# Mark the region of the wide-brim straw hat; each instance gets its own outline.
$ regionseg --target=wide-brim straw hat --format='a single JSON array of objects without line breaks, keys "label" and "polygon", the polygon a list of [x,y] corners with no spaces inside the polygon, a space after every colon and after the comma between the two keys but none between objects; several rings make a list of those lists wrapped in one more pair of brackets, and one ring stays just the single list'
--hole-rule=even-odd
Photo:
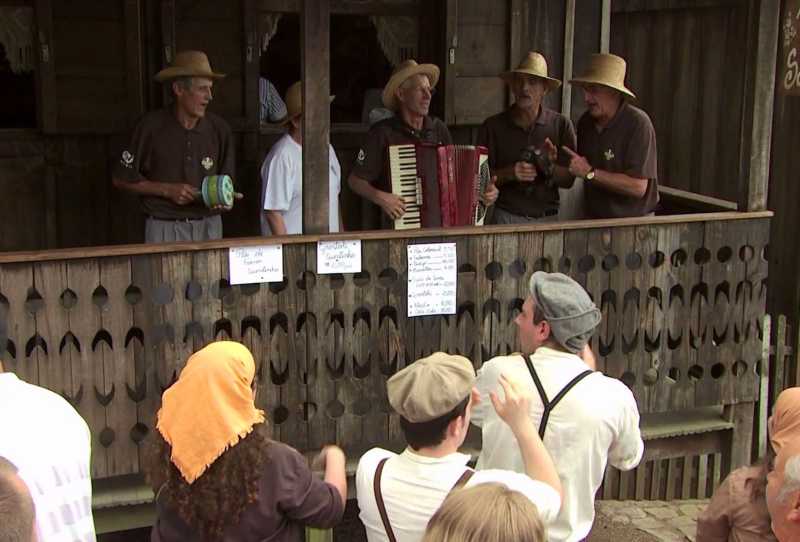
[{"label": "wide-brim straw hat", "polygon": [[428,77],[431,88],[434,88],[438,82],[440,74],[439,68],[433,64],[418,64],[413,58],[402,62],[396,67],[385,87],[382,94],[382,99],[384,106],[393,111],[397,109],[397,102],[395,94],[398,87],[409,78],[418,74],[423,74]]},{"label": "wide-brim straw hat", "polygon": [[[284,100],[288,114],[277,124],[283,125],[287,124],[290,120],[300,116],[303,112],[303,105],[302,82],[298,80],[287,89]],[[335,95],[331,95],[329,99],[331,103],[335,99]]]},{"label": "wide-brim straw hat", "polygon": [[606,86],[635,99],[636,95],[629,89],[625,86],[626,66],[626,61],[622,58],[616,55],[610,54],[593,54],[590,58],[589,66],[584,74],[569,81],[572,84],[580,86],[590,84]]},{"label": "wide-brim straw hat", "polygon": [[546,60],[543,55],[537,52],[529,52],[517,68],[502,73],[498,76],[511,86],[513,75],[517,73],[530,75],[536,77],[545,81],[548,91],[552,91],[561,85],[561,81],[548,75],[548,68]]},{"label": "wide-brim straw hat", "polygon": [[218,73],[214,72],[211,67],[207,56],[204,52],[191,50],[178,52],[172,65],[158,72],[154,78],[157,82],[163,82],[182,77],[203,77],[213,79],[224,78],[226,74]]}]

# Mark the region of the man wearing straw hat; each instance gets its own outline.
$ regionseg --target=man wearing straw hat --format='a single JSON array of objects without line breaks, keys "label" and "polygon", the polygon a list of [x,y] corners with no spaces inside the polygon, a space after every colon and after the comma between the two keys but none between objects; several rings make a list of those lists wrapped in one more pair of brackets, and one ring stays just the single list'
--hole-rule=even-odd
[{"label": "man wearing straw hat", "polygon": [[586,214],[592,218],[610,218],[644,216],[653,213],[658,202],[656,137],[654,127],[647,113],[628,102],[636,96],[625,85],[626,61],[613,54],[596,54],[591,57],[590,64],[585,74],[569,82],[582,88],[587,109],[578,122],[578,152],[565,149],[571,158],[569,169],[572,174],[585,179],[584,191]]},{"label": "man wearing straw hat", "polygon": [[[515,97],[515,102],[509,109],[487,119],[479,131],[478,142],[489,149],[490,167],[497,176],[502,189],[495,204],[492,222],[498,224],[548,222],[557,220],[559,205],[559,188],[570,188],[575,178],[568,172],[569,156],[562,148],[576,149],[575,128],[567,117],[541,105],[546,93],[559,87],[561,83],[558,79],[549,77],[546,59],[539,52],[529,52],[517,68],[499,75],[509,86]],[[542,168],[540,173],[532,162],[535,152],[546,153],[547,159],[554,167]]]},{"label": "man wearing straw hat", "polygon": [[[264,161],[261,168],[262,189],[261,196],[261,235],[303,234],[303,217],[302,209],[303,195],[302,154],[302,86],[300,80],[287,89],[285,101],[287,109],[287,116],[283,123],[287,126],[287,133],[274,144]],[[329,145],[329,232],[341,232],[339,197],[341,182],[341,168],[333,147]]]},{"label": "man wearing straw hat", "polygon": [[[431,99],[440,74],[439,68],[432,64],[418,64],[413,58],[398,64],[383,91],[382,100],[386,108],[394,112],[394,116],[374,124],[369,130],[365,142],[359,151],[354,168],[347,181],[353,191],[381,208],[383,212],[382,221],[383,228],[391,228],[393,220],[400,218],[406,211],[403,198],[392,193],[391,182],[388,169],[388,146],[423,142],[437,144],[453,144],[448,128],[443,122],[428,115]],[[493,182],[481,197],[486,205],[491,205],[497,197],[497,190]]]},{"label": "man wearing straw hat", "polygon": [[564,489],[562,507],[548,534],[550,542],[579,542],[586,538],[593,524],[595,495],[602,482],[607,463],[621,470],[630,470],[638,465],[643,455],[644,447],[639,428],[639,412],[634,396],[622,382],[593,370],[595,361],[587,344],[601,320],[601,314],[588,294],[577,282],[562,273],[534,272],[529,283],[529,294],[515,320],[523,354],[496,357],[485,362],[478,373],[476,385],[482,400],[473,408],[472,423],[482,428],[483,443],[477,469],[511,469],[521,473],[524,461],[507,427],[483,401],[498,390],[497,380],[500,373],[521,383],[535,395],[530,404],[529,414],[554,462]]},{"label": "man wearing straw hat", "polygon": [[155,81],[169,84],[176,102],[163,109],[147,113],[138,121],[129,144],[121,154],[113,173],[113,184],[118,188],[138,195],[146,217],[145,242],[152,243],[182,241],[196,241],[222,238],[222,222],[219,213],[231,208],[220,206],[206,208],[199,195],[204,177],[214,175],[234,176],[235,164],[234,145],[230,126],[220,117],[206,110],[212,99],[213,81],[225,76],[212,70],[205,53],[198,51],[182,51],[175,56],[174,63],[156,74]]}]

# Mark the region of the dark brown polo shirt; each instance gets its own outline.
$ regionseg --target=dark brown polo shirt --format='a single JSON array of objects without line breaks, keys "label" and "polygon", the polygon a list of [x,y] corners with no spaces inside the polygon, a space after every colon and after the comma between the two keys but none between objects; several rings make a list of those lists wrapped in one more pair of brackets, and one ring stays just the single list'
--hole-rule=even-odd
[{"label": "dark brown polo shirt", "polygon": [[[534,124],[528,129],[523,128],[514,122],[512,108],[486,119],[480,129],[478,136],[478,144],[489,148],[490,169],[495,170],[509,166],[519,161],[523,150],[529,146],[540,147],[548,137],[558,150],[557,163],[565,167],[569,165],[569,156],[560,148],[564,145],[574,150],[576,146],[576,136],[574,126],[568,118],[552,110],[542,107]],[[550,187],[542,180],[538,179],[532,183],[513,180],[502,182],[495,206],[507,212],[522,216],[539,217],[547,211],[558,211],[559,195],[557,186]]]},{"label": "dark brown polo shirt", "polygon": [[[229,526],[220,540],[224,542],[258,542],[266,540],[273,542],[296,542],[304,539],[304,526],[330,528],[340,522],[344,512],[344,504],[336,488],[313,475],[303,457],[293,448],[278,442],[272,442],[267,451],[268,459],[264,467],[264,472],[259,482],[257,501],[247,506],[243,511],[237,523]],[[184,522],[176,511],[168,508],[161,499],[156,500],[157,516],[151,532],[151,542],[181,542],[202,540],[191,527]],[[245,488],[231,488],[232,491]]]},{"label": "dark brown polo shirt", "polygon": [[[113,174],[115,178],[129,182],[137,182],[142,179],[160,182],[185,183],[200,188],[204,177],[208,175],[226,174],[234,178],[235,168],[235,157],[231,129],[221,117],[208,112],[191,130],[185,129],[178,121],[170,107],[145,114],[134,129],[130,143],[117,161]],[[209,209],[200,201],[184,206],[175,204],[169,199],[153,196],[142,196],[141,201],[143,210],[147,215],[162,219],[199,218],[219,213]]]},{"label": "dark brown polo shirt", "polygon": [[649,116],[642,110],[630,104],[624,103],[615,116],[602,132],[598,132],[594,121],[588,112],[583,114],[578,123],[578,153],[586,158],[592,167],[614,173],[622,173],[632,177],[649,179],[645,197],[635,198],[609,191],[590,181],[584,183],[585,206],[587,215],[592,218],[610,218],[644,216],[653,211],[658,201],[657,174],[657,152],[655,131]]}]

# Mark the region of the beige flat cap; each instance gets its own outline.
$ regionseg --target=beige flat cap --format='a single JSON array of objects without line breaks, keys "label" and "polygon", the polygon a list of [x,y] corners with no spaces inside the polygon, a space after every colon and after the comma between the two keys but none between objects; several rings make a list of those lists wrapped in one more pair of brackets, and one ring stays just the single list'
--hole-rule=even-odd
[{"label": "beige flat cap", "polygon": [[389,402],[396,412],[411,423],[420,423],[430,421],[450,412],[470,394],[476,379],[475,372],[471,362],[465,357],[438,352],[419,360],[395,374],[387,382],[387,392]]}]

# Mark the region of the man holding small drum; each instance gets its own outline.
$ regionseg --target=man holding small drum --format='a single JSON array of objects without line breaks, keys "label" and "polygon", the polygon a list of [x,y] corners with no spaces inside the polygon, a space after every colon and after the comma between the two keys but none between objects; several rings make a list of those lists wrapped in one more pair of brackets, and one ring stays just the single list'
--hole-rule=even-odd
[{"label": "man holding small drum", "polygon": [[146,215],[145,242],[150,243],[219,239],[223,236],[220,212],[231,210],[234,198],[241,199],[241,194],[233,193],[231,181],[236,166],[231,128],[223,118],[206,111],[212,97],[213,81],[225,76],[212,70],[205,52],[184,50],[176,55],[173,65],[160,71],[155,77],[156,81],[170,84],[175,99],[173,104],[163,109],[147,113],[138,122],[128,146],[121,154],[112,174],[114,187],[139,195],[142,207]]}]

